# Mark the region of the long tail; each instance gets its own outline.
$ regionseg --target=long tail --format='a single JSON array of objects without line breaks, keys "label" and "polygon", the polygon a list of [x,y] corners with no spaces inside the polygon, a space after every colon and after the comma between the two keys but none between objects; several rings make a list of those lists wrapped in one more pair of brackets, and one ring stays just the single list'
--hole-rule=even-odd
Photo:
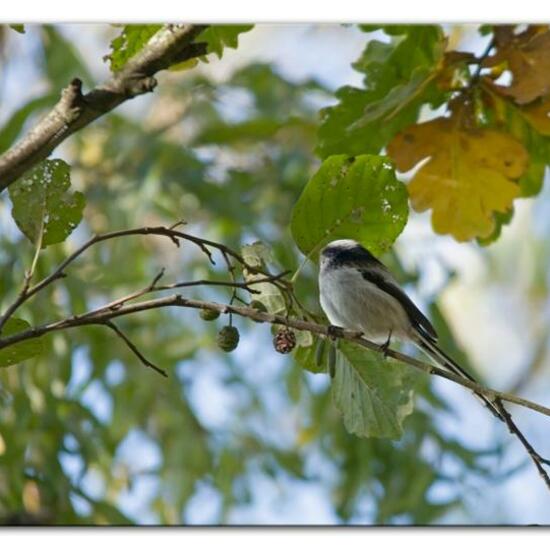
[{"label": "long tail", "polygon": [[[415,343],[421,349],[438,365],[450,371],[456,375],[477,383],[477,380],[468,373],[438,347],[436,343],[419,333],[418,334],[418,338]],[[497,407],[486,397],[476,392],[473,392],[491,412],[495,417],[504,422],[505,420]]]}]

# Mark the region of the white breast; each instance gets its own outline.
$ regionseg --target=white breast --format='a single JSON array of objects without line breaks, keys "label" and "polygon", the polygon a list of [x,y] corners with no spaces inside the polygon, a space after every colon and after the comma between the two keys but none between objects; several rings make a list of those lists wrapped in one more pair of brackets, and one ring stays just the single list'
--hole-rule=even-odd
[{"label": "white breast", "polygon": [[411,325],[407,315],[399,302],[392,296],[380,289],[374,284],[367,281],[356,268],[339,267],[335,269],[322,269],[319,276],[320,296],[321,305],[331,324],[351,330],[361,331],[367,339],[377,342],[385,342],[391,330],[392,338],[406,338],[411,330]]}]

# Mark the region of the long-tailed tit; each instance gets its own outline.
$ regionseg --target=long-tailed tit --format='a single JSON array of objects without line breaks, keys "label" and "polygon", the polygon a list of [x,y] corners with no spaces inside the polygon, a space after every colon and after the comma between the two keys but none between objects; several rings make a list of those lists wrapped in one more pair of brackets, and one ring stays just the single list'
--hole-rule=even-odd
[{"label": "long-tailed tit", "polygon": [[[366,339],[382,344],[387,349],[392,338],[411,341],[426,353],[438,365],[459,376],[475,382],[474,378],[465,371],[438,347],[436,330],[400,287],[387,268],[366,249],[354,240],[337,240],[328,244],[321,252],[319,279],[320,297],[321,305],[331,324],[345,329],[362,332]],[[476,394],[495,415],[502,420],[501,414],[494,404],[482,395]]]}]

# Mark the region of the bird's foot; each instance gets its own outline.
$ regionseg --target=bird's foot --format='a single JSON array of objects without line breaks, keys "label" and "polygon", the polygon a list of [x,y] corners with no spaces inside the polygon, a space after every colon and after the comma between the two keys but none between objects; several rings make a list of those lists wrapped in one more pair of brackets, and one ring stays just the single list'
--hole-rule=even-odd
[{"label": "bird's foot", "polygon": [[343,328],[338,326],[333,325],[329,325],[327,328],[327,335],[331,340],[336,341],[342,334]]}]

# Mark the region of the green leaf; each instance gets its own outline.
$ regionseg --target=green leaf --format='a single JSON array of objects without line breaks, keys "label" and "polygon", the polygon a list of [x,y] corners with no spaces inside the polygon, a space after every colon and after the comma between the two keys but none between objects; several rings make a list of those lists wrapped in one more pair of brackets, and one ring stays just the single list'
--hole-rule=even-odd
[{"label": "green leaf", "polygon": [[36,112],[53,105],[58,98],[58,95],[48,94],[30,101],[16,111],[11,116],[0,130],[0,151],[5,151],[11,146],[18,136],[23,128],[28,118]]},{"label": "green leaf", "polygon": [[307,184],[292,213],[291,230],[294,240],[305,256],[318,251],[325,243],[338,238],[352,238],[359,241],[375,254],[389,248],[404,228],[408,215],[407,192],[403,183],[396,179],[393,166],[387,157],[368,155],[349,157],[345,155],[336,155],[325,160],[318,171]]},{"label": "green leaf", "polygon": [[434,81],[442,62],[445,44],[444,34],[439,26],[433,25],[383,27],[384,31],[393,37],[390,43],[371,40],[360,58],[352,66],[357,70],[365,74],[365,89],[346,86],[336,92],[339,104],[321,110],[321,125],[319,130],[317,153],[324,158],[330,155],[342,153],[351,154],[378,153],[396,133],[417,120],[422,104],[429,104],[434,107],[443,103],[447,96],[436,87]]},{"label": "green leaf", "polygon": [[25,30],[24,24],[9,24],[9,27],[13,30],[21,34],[25,34],[26,31]]},{"label": "green leaf", "polygon": [[413,72],[410,79],[407,83],[396,86],[390,90],[388,94],[382,99],[371,103],[365,106],[361,117],[348,127],[348,131],[358,130],[365,127],[369,124],[375,123],[380,120],[391,120],[396,118],[397,114],[407,108],[432,80],[435,73],[423,68],[419,68]]},{"label": "green leaf", "polygon": [[215,53],[220,60],[222,58],[224,47],[237,48],[239,34],[250,31],[254,25],[210,25],[196,38],[195,42],[206,42],[207,46],[207,53]]},{"label": "green leaf", "polygon": [[43,228],[42,247],[64,241],[67,237],[81,221],[85,200],[83,194],[79,192],[69,192],[70,183],[70,166],[63,161],[58,159],[44,161],[14,183],[9,189],[10,197],[13,204],[12,215],[18,227],[32,242],[36,243]]},{"label": "green leaf", "polygon": [[[20,363],[43,352],[43,342],[42,338],[35,338],[16,343],[0,350],[0,367],[6,367]],[[4,325],[1,332],[3,338],[17,334],[31,328],[29,323],[19,318],[10,318]]]},{"label": "green leaf", "polygon": [[402,424],[405,417],[412,413],[414,407],[413,396],[413,374],[407,367],[385,359],[379,354],[364,349],[352,343],[341,341],[337,350],[336,373],[333,384],[333,396],[335,404],[342,414],[347,431],[361,437],[373,437],[397,439],[403,434]]},{"label": "green leaf", "polygon": [[136,55],[148,42],[152,36],[158,32],[163,26],[159,24],[151,25],[125,25],[120,35],[113,39],[110,46],[112,51],[108,57],[110,61],[110,67],[112,72],[118,72],[125,66],[129,59]]}]

